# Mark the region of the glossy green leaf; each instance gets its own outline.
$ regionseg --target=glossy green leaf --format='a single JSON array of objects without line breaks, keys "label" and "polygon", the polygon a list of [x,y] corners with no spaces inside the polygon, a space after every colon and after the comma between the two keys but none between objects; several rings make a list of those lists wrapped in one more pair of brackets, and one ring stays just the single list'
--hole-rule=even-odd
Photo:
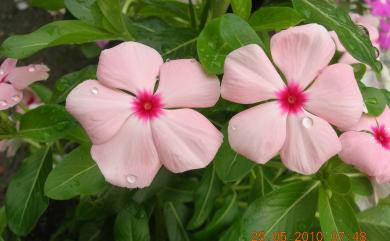
[{"label": "glossy green leaf", "polygon": [[239,17],[233,14],[226,14],[224,16],[211,20],[206,26],[198,37],[197,48],[199,59],[206,71],[212,74],[222,74],[225,58],[230,52],[240,47],[250,44],[257,44],[263,47],[263,44],[255,31],[251,28],[249,24]]},{"label": "glossy green leaf", "polygon": [[[390,235],[390,206],[379,206],[370,209],[358,214],[357,217],[362,231],[366,233],[367,239],[369,241],[383,241],[387,240]],[[359,234],[360,236],[365,234]]]},{"label": "glossy green leaf", "polygon": [[122,13],[121,2],[120,0],[97,0],[97,3],[100,9],[108,23],[114,28],[116,33],[122,33],[127,38],[131,38],[131,35],[128,30],[125,21],[124,17]]},{"label": "glossy green leaf", "polygon": [[349,235],[353,234],[355,232],[360,231],[360,227],[355,216],[354,212],[352,208],[349,204],[344,197],[338,194],[334,193],[330,199],[329,194],[322,188],[320,188],[319,195],[318,207],[320,218],[320,222],[321,228],[324,234],[324,241],[333,241],[332,237],[337,237],[342,232]]},{"label": "glossy green leaf", "polygon": [[288,7],[265,7],[261,8],[252,14],[249,20],[249,24],[257,31],[272,31],[285,29],[291,26],[294,26],[298,24],[303,21],[302,16],[296,11],[292,8]]},{"label": "glossy green leaf", "polygon": [[132,202],[127,208],[123,210],[117,215],[114,227],[114,231],[115,241],[149,241],[150,237],[148,221],[148,217],[146,213],[143,208],[138,205]]},{"label": "glossy green leaf", "polygon": [[114,35],[103,30],[97,27],[95,27],[79,20],[64,20],[50,23],[29,34],[11,36],[4,41],[1,46],[1,54],[2,54],[8,57],[20,59],[25,58],[45,48],[66,44],[79,44],[104,39],[108,40],[115,39],[122,39],[121,35]]},{"label": "glossy green leaf", "polygon": [[5,205],[9,228],[15,233],[19,235],[26,235],[33,229],[39,218],[41,216],[48,206],[49,200],[44,194],[44,183],[48,174],[52,167],[52,160],[50,148],[48,147],[25,159],[22,165],[11,181],[6,194]]},{"label": "glossy green leaf", "polygon": [[384,110],[387,104],[387,100],[385,96],[381,90],[379,89],[374,88],[370,87],[362,87],[361,90],[363,96],[364,102],[367,108],[369,114],[375,116],[379,116]]},{"label": "glossy green leaf", "polygon": [[8,115],[6,111],[0,111],[0,140],[2,139],[6,139],[11,138],[15,135],[16,131],[15,123],[14,123],[10,120]]},{"label": "glossy green leaf", "polygon": [[180,204],[176,205],[171,202],[166,202],[164,205],[164,218],[169,239],[169,241],[191,241],[187,232],[185,228],[185,221],[188,217],[188,210],[184,205]]},{"label": "glossy green leaf", "polygon": [[368,177],[354,177],[349,180],[351,180],[351,184],[352,192],[359,195],[364,196],[369,196],[373,194],[373,187],[370,180],[369,181]]},{"label": "glossy green leaf", "polygon": [[49,102],[52,96],[52,92],[51,89],[40,83],[35,83],[31,85],[30,86],[30,87],[39,98],[42,102],[47,103]]},{"label": "glossy green leaf", "polygon": [[91,79],[96,79],[96,71],[97,67],[94,65],[90,65],[78,71],[67,74],[63,76],[58,80],[56,82],[54,91],[51,100],[51,102],[56,103],[60,103],[65,101],[67,97],[71,90],[73,90],[77,85],[86,80]]},{"label": "glossy green leaf", "polygon": [[355,79],[359,82],[362,79],[366,72],[366,65],[362,64],[353,64],[352,66],[354,70]]},{"label": "glossy green leaf", "polygon": [[339,8],[336,4],[321,0],[292,0],[294,8],[305,18],[307,22],[311,22],[320,24],[336,32],[342,44],[353,57],[363,63],[370,65],[375,71],[379,72],[382,67],[381,63],[377,60],[377,51],[373,46],[366,31],[354,24],[347,12]]},{"label": "glossy green leaf", "polygon": [[351,190],[351,181],[349,177],[343,174],[331,174],[328,178],[328,183],[332,191],[343,194],[346,194],[350,192]]},{"label": "glossy green leaf", "polygon": [[45,9],[50,10],[60,10],[58,9],[64,8],[64,0],[31,0],[31,6]]},{"label": "glossy green leaf", "polygon": [[85,195],[94,194],[101,190],[105,185],[105,180],[98,168],[96,163],[92,158],[90,154],[90,146],[87,145],[79,147],[69,154],[52,170],[47,179],[44,187],[45,193],[48,197],[58,200],[67,200],[79,195]]},{"label": "glossy green leaf", "polygon": [[238,205],[237,194],[235,193],[226,197],[224,202],[220,208],[216,211],[210,222],[206,225],[205,229],[201,231],[194,234],[194,237],[198,240],[205,240],[206,238],[210,238],[217,237],[218,232],[230,226],[240,214],[240,209]]},{"label": "glossy green leaf", "polygon": [[203,175],[201,182],[195,194],[195,208],[194,213],[192,217],[187,226],[188,229],[192,230],[197,228],[201,226],[206,220],[210,214],[213,208],[215,200],[219,193],[221,188],[221,183],[216,175],[215,166],[211,164],[206,170]]},{"label": "glossy green leaf", "polygon": [[7,225],[7,219],[6,214],[5,207],[1,207],[0,210],[0,238],[2,234]]},{"label": "glossy green leaf", "polygon": [[244,177],[252,170],[255,165],[255,163],[242,156],[236,152],[230,147],[227,136],[227,126],[225,126],[223,130],[224,137],[224,141],[222,145],[218,151],[214,160],[216,171],[220,179],[225,182],[233,182],[238,180]]},{"label": "glossy green leaf", "polygon": [[233,13],[239,16],[245,20],[247,20],[249,17],[251,13],[252,7],[252,1],[250,0],[231,0],[231,4],[233,11]]},{"label": "glossy green leaf", "polygon": [[223,236],[220,241],[250,240],[254,231],[262,231],[268,238],[272,237],[274,232],[286,232],[288,236],[286,240],[294,239],[295,231],[307,231],[313,221],[315,214],[319,182],[311,182],[298,182],[286,185],[258,199],[249,205],[241,219],[236,222]]},{"label": "glossy green leaf", "polygon": [[18,136],[26,138],[30,138],[38,141],[47,142],[56,140],[64,137],[71,132],[73,128],[77,127],[77,123],[70,114],[66,111],[64,107],[59,105],[44,105],[32,110],[31,110],[22,116],[20,120],[20,129],[18,133]]},{"label": "glossy green leaf", "polygon": [[65,5],[66,7],[72,15],[76,18],[84,21],[91,24],[99,26],[98,24],[102,24],[101,23],[103,16],[97,4],[96,0],[64,0]]}]

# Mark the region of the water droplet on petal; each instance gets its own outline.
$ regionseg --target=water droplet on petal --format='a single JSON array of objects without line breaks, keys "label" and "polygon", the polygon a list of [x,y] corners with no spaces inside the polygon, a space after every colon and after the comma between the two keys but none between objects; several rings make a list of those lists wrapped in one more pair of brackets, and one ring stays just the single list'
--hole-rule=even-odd
[{"label": "water droplet on petal", "polygon": [[0,70],[0,75],[4,75],[5,71],[4,73],[4,70]]},{"label": "water droplet on petal", "polygon": [[97,93],[99,92],[97,87],[93,87],[91,90],[91,93],[95,95],[99,94]]},{"label": "water droplet on petal", "polygon": [[137,181],[137,177],[135,175],[131,175],[131,174],[127,176],[126,179],[128,183],[133,184]]},{"label": "water droplet on petal", "polygon": [[6,100],[0,100],[0,106],[3,107],[7,106],[7,104],[8,104]]},{"label": "water droplet on petal", "polygon": [[14,95],[13,97],[12,95],[12,100],[16,102],[18,102],[20,100],[20,96],[18,95]]},{"label": "water droplet on petal", "polygon": [[302,120],[302,125],[306,128],[311,128],[313,126],[313,122],[312,118],[308,117],[304,117]]},{"label": "water droplet on petal", "polygon": [[231,128],[234,132],[237,128],[237,127],[233,125]]},{"label": "water droplet on petal", "polygon": [[33,72],[37,69],[33,66],[32,66],[28,68],[29,73],[30,72]]}]

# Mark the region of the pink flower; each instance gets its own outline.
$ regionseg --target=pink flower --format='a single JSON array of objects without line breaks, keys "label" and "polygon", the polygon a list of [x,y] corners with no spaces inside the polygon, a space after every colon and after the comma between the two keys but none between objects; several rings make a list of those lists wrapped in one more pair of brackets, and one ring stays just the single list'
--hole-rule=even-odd
[{"label": "pink flower", "polygon": [[108,40],[98,40],[97,42],[96,40],[96,44],[99,48],[103,49],[108,45],[110,41]]},{"label": "pink flower", "polygon": [[386,50],[390,48],[390,26],[387,20],[388,19],[381,19],[380,22],[380,30],[378,42],[379,42],[380,48]]},{"label": "pink flower", "polygon": [[[378,28],[379,22],[378,18],[371,15],[365,15],[361,16],[361,15],[355,13],[351,13],[350,16],[352,20],[355,24],[360,25],[366,29],[369,35],[369,37],[374,47],[379,47],[378,45],[379,37],[379,33]],[[329,32],[334,40],[338,51],[343,53],[339,61],[341,63],[351,64],[360,63],[359,61],[355,59],[352,55],[349,54],[340,41],[337,35],[334,31]]]},{"label": "pink flower", "polygon": [[387,106],[385,110],[379,117],[372,117],[365,114],[358,123],[347,132],[343,133],[340,137],[343,149],[339,155],[342,160],[349,164],[353,165],[361,171],[374,178],[380,184],[390,181],[390,110]]},{"label": "pink flower", "polygon": [[377,16],[379,16],[390,17],[390,1],[388,0],[366,0],[366,2],[372,9],[371,11],[372,15]]},{"label": "pink flower", "polygon": [[93,80],[87,80],[75,88],[69,95],[66,102],[66,109],[79,120],[93,142],[91,153],[106,179],[114,185],[131,188],[148,186],[162,165],[174,172],[182,172],[193,169],[206,167],[214,157],[222,141],[222,134],[201,114],[188,108],[212,107],[217,101],[220,93],[219,81],[216,76],[206,75],[198,62],[192,59],[174,60],[164,63],[158,52],[151,48],[142,44],[134,42],[125,42],[113,48],[104,50],[100,57],[97,74],[99,81]]},{"label": "pink flower", "polygon": [[230,144],[235,151],[258,163],[265,163],[280,152],[281,158],[284,163],[289,169],[304,174],[311,174],[317,171],[324,162],[341,150],[341,144],[335,131],[329,123],[344,129],[349,127],[358,121],[362,113],[362,97],[356,82],[352,68],[348,65],[339,63],[327,66],[335,52],[335,45],[326,29],[318,24],[309,24],[304,26],[293,27],[275,34],[271,39],[271,51],[274,62],[287,81],[286,85],[268,57],[260,47],[253,44],[242,47],[229,54],[225,62],[225,72],[222,83],[221,92],[223,98],[235,102],[243,104],[251,104],[263,102],[238,114],[231,119],[228,130]]},{"label": "pink flower", "polygon": [[23,98],[23,94],[22,90],[28,87],[32,83],[41,80],[45,80],[49,77],[48,73],[49,69],[46,65],[32,65],[20,67],[16,67],[17,60],[13,59],[7,59],[0,65],[0,110],[8,109],[14,106],[20,102]]}]

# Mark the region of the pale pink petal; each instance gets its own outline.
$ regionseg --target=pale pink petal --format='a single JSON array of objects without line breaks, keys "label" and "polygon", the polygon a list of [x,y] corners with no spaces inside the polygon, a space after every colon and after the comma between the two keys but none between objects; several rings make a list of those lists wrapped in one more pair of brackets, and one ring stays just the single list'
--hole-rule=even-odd
[{"label": "pale pink petal", "polygon": [[224,74],[221,87],[221,94],[223,98],[238,103],[249,104],[276,98],[274,93],[286,86],[285,85],[274,67],[262,49],[258,45],[250,44],[233,51],[226,57],[224,68]]},{"label": "pale pink petal", "polygon": [[10,72],[6,78],[6,80],[10,82],[15,88],[21,90],[26,88],[31,84],[34,82],[38,81],[45,80],[49,77],[48,73],[49,69],[46,65],[28,65],[30,66],[17,67],[13,68]]},{"label": "pale pink petal", "polygon": [[113,88],[123,89],[136,94],[140,91],[153,91],[154,86],[159,73],[160,66],[163,64],[162,58],[158,52],[152,48],[143,44],[135,42],[125,42],[109,49],[103,50],[100,56],[97,72],[98,79],[103,84]]},{"label": "pale pink petal", "polygon": [[340,41],[336,32],[334,31],[330,31],[329,33],[331,36],[335,44],[337,51],[341,52],[345,52],[346,50]]},{"label": "pale pink petal", "polygon": [[275,34],[271,39],[271,51],[274,62],[279,68],[285,76],[288,82],[297,82],[305,88],[308,84],[312,82],[319,73],[319,71],[328,65],[335,52],[335,44],[327,30],[323,26],[316,24],[307,24],[287,29]]},{"label": "pale pink petal", "polygon": [[313,84],[306,93],[307,93],[309,100],[305,105],[305,109],[329,122],[334,125],[342,129],[347,129],[356,124],[359,120],[362,114],[363,108],[363,99],[356,81],[352,67],[348,65],[339,63],[339,64],[330,65],[321,71],[320,74]]},{"label": "pale pink petal", "polygon": [[205,167],[212,161],[222,142],[223,137],[221,133],[211,124],[209,120],[199,113],[190,109],[178,109],[176,110],[166,110],[162,116],[152,121],[152,129],[154,141],[161,161],[165,167],[173,172],[183,172],[189,170],[201,168]]},{"label": "pale pink petal", "polygon": [[240,154],[255,162],[264,164],[277,154],[281,149],[286,138],[286,121],[287,115],[281,112],[280,108],[276,102],[269,102],[267,103],[258,105],[235,115],[229,122],[228,136],[231,147]]},{"label": "pale pink petal", "polygon": [[372,134],[366,132],[350,131],[344,133],[340,136],[340,140],[342,144],[342,150],[339,154],[340,158],[345,162],[356,167],[356,168],[370,176],[376,177],[380,174],[382,169],[389,160],[390,156],[389,151],[384,148],[377,142]]},{"label": "pale pink petal", "polygon": [[345,52],[341,57],[338,62],[341,63],[348,64],[350,65],[359,63],[361,63],[357,60],[351,55],[347,52]]},{"label": "pale pink petal", "polygon": [[14,68],[15,68],[16,64],[17,64],[17,60],[16,59],[6,58],[2,63],[0,67],[0,83],[1,83],[5,76],[9,74],[10,71]]},{"label": "pale pink petal", "polygon": [[88,80],[75,87],[68,96],[66,102],[66,109],[79,121],[86,131],[94,144],[100,144],[105,142],[112,138],[119,130],[127,118],[133,113],[132,106],[133,97],[130,95],[120,91],[111,89],[106,87],[95,80]]},{"label": "pale pink petal", "polygon": [[117,134],[112,139],[105,143],[100,145],[93,145],[91,152],[93,158],[97,163],[100,169],[107,181],[116,186],[132,188],[142,188],[150,185],[161,166],[152,135],[150,124],[150,122],[144,121],[135,116],[130,116]]},{"label": "pale pink petal", "polygon": [[305,111],[296,115],[289,115],[287,119],[287,137],[281,152],[281,158],[284,164],[290,169],[299,173],[308,175],[317,172],[324,163],[341,150],[341,144],[335,131],[331,126],[331,125],[322,119]]},{"label": "pale pink petal", "polygon": [[386,162],[383,167],[382,167],[380,172],[378,176],[377,175],[375,179],[379,184],[383,184],[388,183],[390,182],[390,161],[389,163],[390,158],[390,154],[388,150],[387,149],[387,153]]},{"label": "pale pink petal", "polygon": [[172,60],[163,64],[160,69],[160,80],[157,92],[161,94],[164,106],[169,108],[182,107],[196,108],[213,106],[218,101],[220,94],[220,86],[218,78],[214,75],[207,75],[197,61],[193,59],[183,59],[179,60]]},{"label": "pale pink petal", "polygon": [[379,122],[388,125],[386,126],[390,126],[390,108],[387,106],[386,106],[382,114],[378,117],[377,118]]},{"label": "pale pink petal", "polygon": [[12,85],[5,83],[0,83],[0,110],[3,110],[8,109],[14,106],[20,102],[23,98],[23,92],[14,88]]},{"label": "pale pink petal", "polygon": [[358,123],[357,123],[353,126],[349,128],[348,129],[348,130],[361,131],[367,131],[372,132],[372,127],[375,127],[379,125],[377,124],[384,124],[389,127],[390,123],[390,109],[386,106],[384,111],[380,116],[376,117],[371,116],[364,114],[361,118]]}]

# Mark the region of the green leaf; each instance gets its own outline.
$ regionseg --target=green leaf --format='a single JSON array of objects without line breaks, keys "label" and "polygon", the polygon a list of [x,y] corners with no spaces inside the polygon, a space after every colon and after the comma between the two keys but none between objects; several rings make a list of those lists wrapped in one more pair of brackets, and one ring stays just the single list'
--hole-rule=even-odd
[{"label": "green leaf", "polygon": [[362,79],[366,72],[366,65],[362,64],[353,64],[352,66],[354,70],[355,79],[359,82]]},{"label": "green leaf", "polygon": [[343,174],[331,174],[328,178],[328,183],[330,187],[333,191],[338,193],[345,194],[349,193],[351,189],[351,181],[349,177]]},{"label": "green leaf", "polygon": [[15,124],[9,119],[9,115],[4,111],[0,111],[0,140],[2,139],[6,139],[11,138],[15,135],[16,131]]},{"label": "green leaf", "polygon": [[240,214],[240,209],[238,205],[237,195],[235,192],[234,194],[227,196],[222,206],[217,210],[209,223],[207,224],[205,229],[201,231],[194,234],[194,237],[199,240],[204,240],[208,237],[216,237],[217,233],[221,231],[225,228],[229,226]]},{"label": "green leaf", "polygon": [[[390,206],[379,206],[370,209],[358,214],[357,217],[361,227],[361,230],[365,232],[367,236],[369,241],[382,241],[387,240],[390,235]],[[364,235],[363,233],[358,235]],[[364,239],[359,239],[362,240]]]},{"label": "green leaf", "polygon": [[36,7],[37,7],[49,10],[58,10],[62,8],[64,8],[64,0],[31,0],[31,6]]},{"label": "green leaf", "polygon": [[101,190],[105,185],[105,180],[98,168],[96,162],[94,162],[90,154],[90,146],[86,145],[87,146],[80,146],[65,157],[63,161],[60,163],[52,170],[47,179],[44,187],[45,193],[48,197],[58,200],[67,200],[79,195],[85,195],[94,194]]},{"label": "green leaf", "polygon": [[21,117],[20,122],[20,129],[17,135],[20,137],[29,138],[39,141],[46,142],[53,141],[65,137],[68,133],[72,132],[73,128],[78,127],[76,122],[65,109],[63,106],[57,105],[43,105],[28,112]]},{"label": "green leaf", "polygon": [[197,43],[197,48],[199,59],[206,71],[212,74],[222,74],[225,58],[231,52],[236,49],[249,44],[257,44],[263,47],[263,44],[257,34],[250,26],[250,25],[239,17],[233,14],[226,14],[224,16],[211,20],[199,35]]},{"label": "green leaf", "polygon": [[328,193],[322,188],[320,188],[319,195],[318,208],[320,216],[320,222],[321,228],[324,234],[324,241],[332,241],[332,236],[339,235],[342,231],[346,235],[350,235],[360,230],[360,228],[352,208],[343,196],[334,193],[330,199]]},{"label": "green leaf", "polygon": [[102,21],[103,16],[97,4],[96,0],[65,0],[64,2],[66,7],[72,15],[78,19],[82,20],[93,25],[100,26]]},{"label": "green leaf", "polygon": [[94,65],[90,65],[78,71],[67,74],[63,76],[57,81],[56,82],[54,91],[51,100],[52,103],[61,103],[65,101],[67,97],[71,90],[73,90],[77,85],[86,80],[91,79],[96,79],[96,71],[97,67]]},{"label": "green leaf", "polygon": [[244,177],[252,170],[255,165],[255,163],[247,159],[236,152],[231,148],[227,139],[227,126],[225,126],[222,131],[225,137],[222,145],[217,153],[214,161],[217,174],[220,179],[225,182],[233,182],[238,180]]},{"label": "green leaf", "polygon": [[107,40],[122,39],[121,35],[115,35],[106,31],[88,24],[79,20],[64,20],[50,23],[29,34],[12,36],[8,38],[2,43],[1,50],[1,54],[2,54],[8,57],[20,59],[25,58],[45,48],[66,44],[79,44],[89,42],[94,42],[97,40]]},{"label": "green leaf", "polygon": [[375,116],[379,116],[384,110],[386,106],[387,102],[387,100],[382,91],[379,89],[374,88],[370,87],[362,87],[361,90],[363,96],[364,102],[367,108],[369,114]]},{"label": "green leaf", "polygon": [[120,0],[97,0],[97,3],[99,7],[105,18],[117,33],[121,33],[128,38],[132,38],[129,32],[125,23],[124,17],[122,13],[121,4]]},{"label": "green leaf", "polygon": [[377,59],[377,51],[373,46],[366,31],[354,24],[347,12],[341,9],[335,4],[321,0],[292,0],[294,8],[309,22],[318,23],[336,32],[342,44],[352,56],[361,62],[370,65],[376,72],[380,71],[382,67],[381,63]]},{"label": "green leaf", "polygon": [[0,239],[3,232],[7,225],[7,219],[6,214],[5,207],[1,207],[0,210]]},{"label": "green leaf", "polygon": [[292,239],[296,231],[307,231],[313,221],[315,214],[319,182],[306,181],[308,182],[299,182],[286,185],[262,197],[251,203],[243,215],[241,219],[236,222],[220,240],[225,241],[250,240],[254,231],[262,231],[268,238],[272,237],[273,232],[285,232],[289,235],[286,240]]},{"label": "green leaf", "polygon": [[288,28],[288,27],[296,25],[303,21],[302,16],[292,8],[288,7],[265,7],[260,9],[253,13],[249,20],[249,24],[257,31],[276,31]]},{"label": "green leaf", "polygon": [[214,205],[215,199],[219,194],[221,187],[221,183],[218,179],[216,175],[215,166],[213,165],[206,169],[203,176],[200,184],[195,194],[195,208],[194,213],[192,217],[187,226],[188,229],[191,230],[195,229],[201,226],[206,220],[210,214]]},{"label": "green leaf", "polygon": [[50,101],[52,95],[52,91],[49,88],[42,84],[38,83],[33,83],[30,87],[39,98],[42,102],[47,103]]},{"label": "green leaf", "polygon": [[184,227],[184,223],[188,216],[188,209],[182,204],[175,205],[171,202],[166,202],[164,205],[164,221],[165,219],[166,228],[169,238],[170,241],[190,241],[190,239]]},{"label": "green leaf", "polygon": [[145,211],[138,205],[132,202],[129,207],[121,211],[117,216],[115,221],[114,230],[115,241],[149,241],[150,237],[148,221],[148,217]]},{"label": "green leaf", "polygon": [[252,1],[250,0],[231,0],[231,4],[233,11],[233,13],[239,16],[245,20],[247,20],[249,17],[251,13],[252,7]]},{"label": "green leaf", "polygon": [[44,194],[43,188],[46,178],[52,167],[52,158],[50,148],[48,147],[36,153],[25,160],[20,168],[11,181],[6,194],[5,205],[9,228],[15,233],[19,235],[26,235],[33,229],[39,218],[41,216],[48,206],[49,200]]},{"label": "green leaf", "polygon": [[352,192],[359,195],[364,196],[369,196],[373,194],[373,187],[370,180],[369,181],[368,177],[354,177],[349,180],[351,180],[352,188]]}]

